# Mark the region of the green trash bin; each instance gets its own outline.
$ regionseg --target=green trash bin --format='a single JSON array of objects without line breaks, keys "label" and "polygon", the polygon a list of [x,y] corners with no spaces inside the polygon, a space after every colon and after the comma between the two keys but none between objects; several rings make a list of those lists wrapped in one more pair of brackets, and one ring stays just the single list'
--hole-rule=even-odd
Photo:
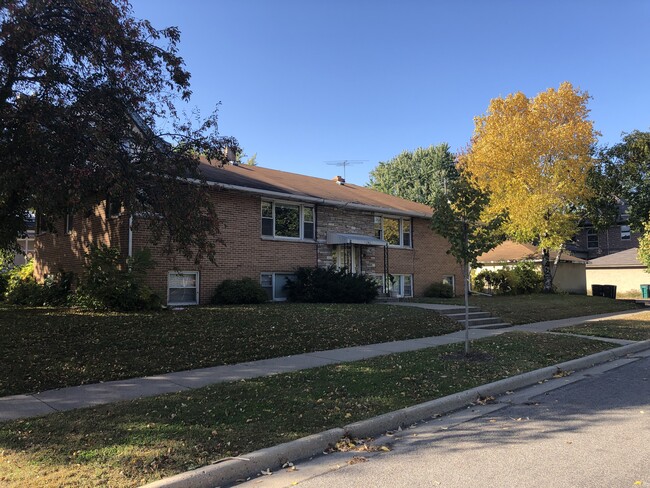
[{"label": "green trash bin", "polygon": [[640,285],[642,297],[644,299],[648,299],[650,298],[649,294],[650,286],[649,284],[643,284],[641,285]]}]

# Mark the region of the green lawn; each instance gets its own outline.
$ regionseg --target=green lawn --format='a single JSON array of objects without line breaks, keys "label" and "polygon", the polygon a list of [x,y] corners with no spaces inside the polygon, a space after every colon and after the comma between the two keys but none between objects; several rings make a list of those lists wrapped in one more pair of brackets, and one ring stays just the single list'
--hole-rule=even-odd
[{"label": "green lawn", "polygon": [[[608,298],[579,295],[553,294],[533,294],[529,295],[507,296],[495,296],[491,297],[479,296],[470,296],[470,305],[479,307],[484,311],[488,311],[510,323],[517,325],[541,321],[551,320],[621,311],[638,308],[634,301],[614,300]],[[433,303],[460,304],[464,303],[462,298],[444,299],[413,299],[418,302]]]},{"label": "green lawn", "polygon": [[564,332],[601,337],[634,340],[640,341],[645,340],[650,340],[650,312],[643,312],[643,313],[606,320],[601,320],[577,326],[556,329],[557,332]]},{"label": "green lawn", "polygon": [[267,304],[263,305],[202,308],[191,308],[181,311],[134,313],[95,313],[69,309],[0,307],[0,396],[38,391],[54,388],[269,358],[343,347],[445,334],[461,329],[458,323],[427,310],[375,305]]},{"label": "green lawn", "polygon": [[569,336],[511,333],[473,343],[473,350],[483,353],[483,361],[465,361],[459,353],[463,345],[454,345],[380,357],[368,360],[243,381],[215,385],[194,391],[51,415],[42,418],[16,421],[0,424],[0,484],[4,486],[133,486],[203,465],[227,456],[234,456],[450,394],[513,375],[612,348],[612,344]]}]

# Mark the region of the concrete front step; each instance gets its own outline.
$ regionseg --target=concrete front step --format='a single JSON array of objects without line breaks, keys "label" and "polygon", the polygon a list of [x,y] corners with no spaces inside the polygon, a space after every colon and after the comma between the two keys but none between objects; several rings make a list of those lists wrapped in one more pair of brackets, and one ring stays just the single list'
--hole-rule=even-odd
[{"label": "concrete front step", "polygon": [[[497,317],[494,317],[488,312],[481,311],[479,307],[469,307],[469,313],[467,314],[469,319],[469,328],[492,329],[503,328],[511,326],[511,324],[503,322],[501,318]],[[465,321],[466,312],[464,307],[457,307],[459,308],[448,309],[439,311],[439,313],[459,322],[464,325]]]},{"label": "concrete front step", "polygon": [[[491,317],[493,316],[488,312],[468,312],[469,319],[475,319]],[[444,313],[446,316],[455,320],[464,320],[466,315],[463,311],[463,313],[454,313],[450,314],[448,313]]]},{"label": "concrete front step", "polygon": [[[459,307],[455,308],[450,308],[442,310],[439,310],[439,313],[449,316],[450,315],[460,314],[464,314],[465,312],[465,308],[463,307]],[[481,312],[480,308],[478,307],[472,306],[474,307],[469,307],[469,311],[470,313],[474,313]]]},{"label": "concrete front step", "polygon": [[[470,318],[468,322],[470,327],[482,325],[488,325],[496,323],[500,323],[503,321],[497,317],[487,316],[489,317],[477,318]],[[454,319],[464,325],[465,323],[464,317],[461,319]]]}]

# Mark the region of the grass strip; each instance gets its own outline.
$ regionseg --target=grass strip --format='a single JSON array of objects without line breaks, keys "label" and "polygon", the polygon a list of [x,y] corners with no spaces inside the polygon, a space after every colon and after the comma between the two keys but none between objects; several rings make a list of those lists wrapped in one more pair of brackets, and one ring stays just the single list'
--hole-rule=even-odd
[{"label": "grass strip", "polygon": [[557,332],[563,332],[593,336],[640,341],[646,340],[650,340],[650,312],[644,312],[631,316],[627,316],[605,320],[601,320],[581,325],[556,329]]},{"label": "grass strip", "polygon": [[72,309],[0,307],[0,392],[0,396],[25,393],[69,386],[270,358],[345,347],[447,334],[461,329],[460,324],[428,310],[380,305],[304,304],[265,304],[250,306],[213,307],[195,307],[180,311],[137,313],[109,313],[87,312]]},{"label": "grass strip", "polygon": [[133,486],[201,466],[223,457],[234,456],[461,391],[493,381],[612,348],[612,344],[568,336],[514,332],[474,342],[473,348],[483,360],[467,361],[458,354],[463,348],[459,344],[379,357],[368,360],[243,381],[216,385],[181,394],[175,394],[0,424],[0,484],[11,486]]},{"label": "grass strip", "polygon": [[[470,296],[470,305],[479,307],[495,316],[500,317],[506,322],[516,325],[544,321],[630,310],[638,307],[633,300],[614,300],[607,298],[582,295],[552,294],[531,294],[527,295],[486,297],[482,296]],[[413,301],[427,303],[439,303],[459,305],[463,304],[462,299],[456,298],[450,299],[428,298],[413,299]]]}]

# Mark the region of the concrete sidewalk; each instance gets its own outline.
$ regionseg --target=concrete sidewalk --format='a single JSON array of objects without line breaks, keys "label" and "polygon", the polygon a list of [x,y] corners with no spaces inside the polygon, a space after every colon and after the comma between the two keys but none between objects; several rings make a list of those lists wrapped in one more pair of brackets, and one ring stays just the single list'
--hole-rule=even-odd
[{"label": "concrete sidewalk", "polygon": [[[465,331],[459,331],[448,335],[344,348],[222,366],[177,372],[151,376],[57,389],[31,394],[0,397],[0,421],[39,416],[57,412],[188,390],[219,383],[248,379],[276,374],[365,359],[388,354],[411,351],[455,343],[463,342]],[[638,309],[630,311],[542,322],[495,330],[470,329],[470,339],[474,340],[497,335],[514,330],[542,333],[555,328],[574,325],[594,320],[600,320],[626,313],[639,313]],[[402,304],[403,305],[435,309],[431,304]],[[635,341],[609,340],[618,344],[628,344]]]}]

